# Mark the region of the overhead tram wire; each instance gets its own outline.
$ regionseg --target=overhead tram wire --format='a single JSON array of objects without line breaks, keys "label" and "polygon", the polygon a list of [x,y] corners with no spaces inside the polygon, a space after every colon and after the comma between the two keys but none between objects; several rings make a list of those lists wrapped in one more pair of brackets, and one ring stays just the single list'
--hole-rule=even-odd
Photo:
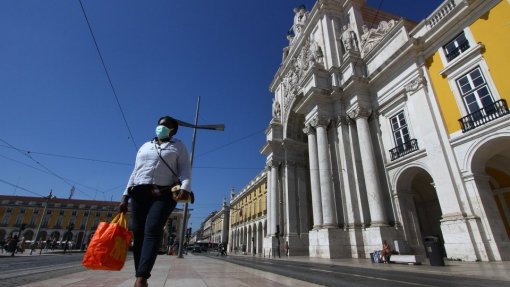
[{"label": "overhead tram wire", "polygon": [[20,186],[16,184],[11,183],[2,179],[0,179],[0,183],[1,182],[5,184],[9,185],[16,188],[27,192],[37,196],[40,197],[44,197],[44,195],[42,195],[27,189]]},{"label": "overhead tram wire", "polygon": [[50,174],[60,179],[69,185],[72,186],[65,178],[57,174],[47,167],[37,160],[33,158],[30,154],[31,153],[27,153],[22,150],[18,148],[17,148],[6,141],[0,138],[0,141],[4,143],[10,147],[10,148],[14,149],[20,153],[27,157],[38,165],[40,166]]},{"label": "overhead tram wire", "polygon": [[118,97],[107,68],[106,66],[100,50],[93,31],[92,29],[86,13],[81,0],[78,0],[80,4],[82,12],[86,21],[88,27],[94,43],[98,54],[106,75],[116,101],[126,127],[135,149],[136,152],[138,149],[137,145],[135,141],[128,123],[126,119],[125,114],[123,110]]},{"label": "overhead tram wire", "polygon": [[380,0],[379,4],[377,8],[376,12],[372,21],[370,24],[370,28],[373,28],[374,24],[374,23],[377,19],[377,17],[384,1],[385,0]]},{"label": "overhead tram wire", "polygon": [[237,139],[225,144],[202,153],[196,156],[198,157],[203,156],[210,153],[221,149],[234,144],[240,141],[247,139],[260,133],[261,132],[266,130],[266,128],[264,128],[253,133]]},{"label": "overhead tram wire", "polygon": [[[8,147],[17,151],[21,154],[27,157],[41,167],[42,167],[42,170],[35,167],[30,166],[15,160],[4,156],[0,156],[2,157],[12,161],[18,162],[19,163],[30,167],[53,176],[59,179],[71,187],[74,186],[79,185],[85,187],[87,186],[80,184],[76,182],[72,183],[71,180],[68,179],[56,173],[52,170],[47,167],[39,161],[32,157],[30,153],[23,150],[14,146],[8,142],[0,138],[0,141],[6,144]],[[76,191],[80,192],[85,195],[91,198],[92,198],[92,196],[86,192],[79,189],[76,189]],[[93,188],[88,187],[91,189]]]},{"label": "overhead tram wire", "polygon": [[[117,162],[104,160],[88,158],[81,157],[69,155],[65,155],[50,153],[38,152],[27,150],[22,150],[23,152],[32,154],[36,154],[45,156],[54,157],[64,158],[80,160],[96,162],[110,164],[115,165],[132,166],[132,164],[131,163]],[[5,147],[13,149],[12,148],[12,147],[4,145],[0,145],[0,147]]]}]

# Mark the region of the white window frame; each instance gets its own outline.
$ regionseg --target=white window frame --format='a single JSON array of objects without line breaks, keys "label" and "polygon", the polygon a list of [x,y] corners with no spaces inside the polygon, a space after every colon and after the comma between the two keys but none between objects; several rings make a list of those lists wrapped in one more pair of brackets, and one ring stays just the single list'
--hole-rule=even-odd
[{"label": "white window frame", "polygon": [[[472,52],[472,50],[476,50],[478,45],[477,44],[469,28],[466,28],[453,35],[450,38],[446,40],[444,46],[443,44],[439,50],[439,54],[444,67],[445,67],[446,70],[449,66],[452,66],[456,64],[460,61],[468,54]],[[448,60],[446,56],[446,52],[444,48],[448,43],[450,43],[456,39],[461,33],[463,33],[468,42],[470,47],[459,55],[453,59],[449,61]]]},{"label": "white window frame", "polygon": [[[394,147],[397,147],[404,144],[412,139],[411,136],[408,120],[405,113],[403,109],[402,109],[389,118],[391,131],[392,133],[392,138],[394,143]],[[393,119],[396,118],[399,123],[399,128],[395,131],[393,124]],[[400,120],[396,117],[399,117],[401,114],[405,122],[405,126],[400,126]],[[404,135],[401,131],[405,128],[407,129],[407,133],[408,141],[405,141]],[[396,132],[398,132],[402,138],[402,143],[399,144],[397,141]]]},{"label": "white window frame", "polygon": [[[445,59],[448,63],[454,61],[472,47],[472,45],[473,41],[466,34],[465,30],[463,30],[458,34],[451,40],[444,45],[442,47],[442,51],[444,54]],[[454,44],[455,48],[455,49],[459,49],[460,45],[461,46],[457,40],[461,35],[463,35],[467,42],[469,46],[466,50],[462,51],[459,50],[459,55],[455,56],[455,57],[449,61],[447,57],[449,54],[446,53],[446,46],[452,43]]]},{"label": "white window frame", "polygon": [[[465,109],[468,114],[474,113],[476,111],[484,108],[480,97],[476,91],[480,90],[482,86],[488,88],[489,96],[494,104],[495,101],[490,88],[488,84],[485,76],[483,72],[478,65],[471,70],[460,77],[456,79],[457,87],[461,96],[463,103]],[[484,80],[484,84],[476,88],[471,77],[471,74],[478,69],[482,79]],[[476,99],[477,106],[477,110],[469,110],[468,104],[465,99],[467,94],[474,94]],[[474,88],[465,94],[462,93],[459,81],[464,78],[465,78],[471,83],[469,84]]]},{"label": "white window frame", "polygon": [[390,150],[397,147],[396,143],[394,138],[393,131],[391,124],[391,119],[399,113],[403,112],[407,125],[410,139],[415,139],[414,131],[407,107],[408,96],[406,90],[401,90],[394,95],[390,95],[386,98],[392,98],[387,104],[383,104],[379,111],[380,115],[379,121],[381,124],[382,139],[385,153],[388,162],[390,162],[391,157]]}]

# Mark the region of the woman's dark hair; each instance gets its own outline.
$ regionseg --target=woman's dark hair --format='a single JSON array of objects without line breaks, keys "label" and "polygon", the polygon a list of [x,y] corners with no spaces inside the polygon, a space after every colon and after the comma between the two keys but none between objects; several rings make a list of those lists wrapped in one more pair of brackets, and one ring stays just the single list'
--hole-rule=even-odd
[{"label": "woman's dark hair", "polygon": [[[160,125],[160,124],[163,125],[172,130],[173,128],[173,132],[171,134],[171,136],[176,134],[178,130],[179,125],[177,121],[173,118],[169,116],[164,116],[159,119],[157,124]],[[162,122],[163,120],[163,124]]]}]

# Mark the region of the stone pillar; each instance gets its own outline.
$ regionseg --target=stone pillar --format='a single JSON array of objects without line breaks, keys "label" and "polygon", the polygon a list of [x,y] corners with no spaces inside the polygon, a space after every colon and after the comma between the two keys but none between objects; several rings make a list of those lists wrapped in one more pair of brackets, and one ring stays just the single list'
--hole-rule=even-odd
[{"label": "stone pillar", "polygon": [[355,210],[352,197],[349,179],[349,168],[347,163],[347,159],[346,155],[350,150],[349,146],[345,144],[348,140],[348,135],[344,134],[344,128],[347,124],[347,119],[343,116],[338,116],[336,121],[338,141],[339,143],[340,167],[339,174],[344,197],[344,205],[343,207],[346,227],[355,227],[355,218],[354,214]]},{"label": "stone pillar", "polygon": [[323,222],[322,202],[321,197],[318,160],[317,144],[315,132],[314,128],[307,124],[303,130],[304,133],[308,135],[308,148],[310,171],[310,177],[311,191],[313,214],[313,222],[314,230],[322,226]]},{"label": "stone pillar", "polygon": [[284,168],[285,178],[285,182],[283,196],[286,207],[283,211],[285,218],[286,225],[284,227],[284,235],[296,235],[297,233],[299,221],[297,190],[296,185],[296,163],[286,159]]},{"label": "stone pillar", "polygon": [[312,125],[316,127],[317,138],[318,160],[322,204],[323,214],[323,227],[338,227],[338,225],[335,208],[335,201],[333,192],[331,170],[331,165],[327,129],[330,121],[331,120],[319,117],[315,117],[312,121]]},{"label": "stone pillar", "polygon": [[272,192],[271,188],[272,184],[271,173],[271,167],[267,161],[266,163],[265,170],[267,178],[267,184],[266,205],[266,210],[267,230],[267,236],[271,235],[273,233],[272,232],[271,228],[272,224],[271,220],[272,218],[271,201],[271,192]]},{"label": "stone pillar", "polygon": [[[478,252],[474,253],[464,252],[473,257],[465,260],[472,261],[478,260],[487,261],[502,261],[510,259],[510,243],[500,214],[489,182],[490,177],[485,174],[472,174],[464,176],[464,180],[469,196],[472,200],[472,204],[473,216],[464,217],[465,221],[471,226],[466,230],[469,234],[466,235],[466,239],[462,243],[467,244],[469,238],[474,238],[473,243]],[[454,249],[456,245],[460,243],[452,240],[447,243],[445,238],[445,245],[448,255],[450,255],[449,249]],[[481,228],[476,228],[477,224],[471,223],[477,218],[481,223]],[[477,258],[470,254],[478,254]],[[444,231],[442,236],[447,236]],[[460,234],[456,234],[458,238]]]},{"label": "stone pillar", "polygon": [[278,225],[280,221],[279,218],[279,205],[278,174],[278,163],[275,161],[271,161],[271,173],[270,171],[271,179],[271,204],[270,209],[271,207],[271,235],[276,235],[276,225]]},{"label": "stone pillar", "polygon": [[359,141],[359,145],[361,156],[369,207],[371,219],[371,226],[383,226],[388,225],[382,200],[382,192],[378,174],[373,146],[369,128],[368,119],[371,112],[370,110],[359,107],[353,111],[349,112],[349,117],[355,119]]}]

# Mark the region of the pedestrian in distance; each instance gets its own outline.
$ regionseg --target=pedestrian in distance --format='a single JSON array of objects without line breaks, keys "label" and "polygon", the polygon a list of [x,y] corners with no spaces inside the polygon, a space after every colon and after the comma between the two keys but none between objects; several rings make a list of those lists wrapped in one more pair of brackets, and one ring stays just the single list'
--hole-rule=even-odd
[{"label": "pedestrian in distance", "polygon": [[119,207],[119,212],[127,212],[129,199],[131,202],[131,215],[134,242],[133,251],[136,276],[135,287],[144,287],[148,286],[147,280],[150,276],[159,250],[163,234],[163,229],[167,219],[176,206],[176,202],[172,196],[172,188],[180,184],[179,194],[191,192],[191,167],[190,158],[186,146],[179,140],[173,137],[178,132],[178,122],[170,116],[164,116],[158,120],[154,139],[143,144],[137,152],[134,169],[130,177]]},{"label": "pedestrian in distance", "polygon": [[385,240],[383,240],[382,249],[380,252],[381,260],[384,263],[389,263],[389,259],[392,253],[392,249],[388,242]]},{"label": "pedestrian in distance", "polygon": [[18,235],[14,235],[8,240],[7,245],[9,249],[9,252],[11,252],[11,256],[14,256],[15,252],[16,254],[17,249],[18,241],[19,243]]}]

